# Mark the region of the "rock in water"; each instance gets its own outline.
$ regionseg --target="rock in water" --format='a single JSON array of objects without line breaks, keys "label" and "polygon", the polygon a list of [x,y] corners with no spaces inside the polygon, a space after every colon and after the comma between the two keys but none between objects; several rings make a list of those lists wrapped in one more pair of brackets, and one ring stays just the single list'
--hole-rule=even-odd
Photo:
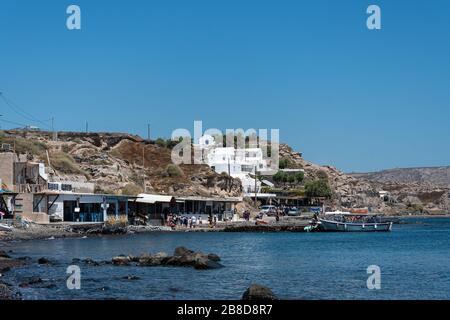
[{"label": "rock in water", "polygon": [[137,276],[133,275],[129,275],[124,277],[121,279],[128,280],[140,280],[141,278]]},{"label": "rock in water", "polygon": [[50,260],[44,257],[42,257],[38,259],[38,264],[43,265],[47,265],[51,263]]},{"label": "rock in water", "polygon": [[130,261],[128,257],[126,256],[117,256],[112,259],[113,266],[114,265],[119,265],[126,266],[130,264]]},{"label": "rock in water", "polygon": [[242,300],[278,300],[278,298],[272,291],[272,290],[266,287],[259,284],[252,284],[244,293],[242,297]]},{"label": "rock in water", "polygon": [[194,251],[188,249],[182,246],[181,247],[177,247],[174,252],[175,257],[176,256],[180,256],[189,255],[194,253]]},{"label": "rock in water", "polygon": [[12,300],[12,293],[8,286],[6,284],[0,283],[0,300]]},{"label": "rock in water", "polygon": [[211,253],[209,255],[208,253],[208,258],[211,260],[216,262],[221,261],[220,257],[217,254]]},{"label": "rock in water", "polygon": [[145,254],[140,257],[139,256],[139,261],[138,265],[141,266],[158,266],[164,263],[165,260],[167,260],[168,256],[165,252],[160,252],[154,255],[146,254]]},{"label": "rock in water", "polygon": [[43,280],[39,277],[34,276],[32,277],[27,277],[23,279],[19,286],[23,288],[36,285],[38,284],[42,284],[43,282]]},{"label": "rock in water", "polygon": [[1,250],[0,251],[0,258],[11,258],[5,251]]}]

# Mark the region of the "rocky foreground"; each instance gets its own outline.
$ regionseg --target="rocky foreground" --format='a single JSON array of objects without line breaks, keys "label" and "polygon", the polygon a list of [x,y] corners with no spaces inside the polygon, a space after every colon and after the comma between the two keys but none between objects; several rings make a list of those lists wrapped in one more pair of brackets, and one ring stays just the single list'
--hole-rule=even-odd
[{"label": "rocky foreground", "polygon": [[111,263],[115,266],[130,266],[130,265],[146,267],[165,266],[190,267],[200,270],[220,268],[224,266],[218,262],[221,261],[219,256],[213,253],[205,254],[201,252],[196,252],[183,247],[179,247],[175,249],[173,256],[171,256],[164,252],[160,252],[153,255],[148,253],[146,253],[140,256],[128,256],[122,255],[112,258]]},{"label": "rocky foreground", "polygon": [[[157,267],[155,266],[186,267],[191,267],[199,270],[214,269],[223,267],[224,266],[220,263],[221,259],[218,255],[213,253],[205,254],[201,252],[196,252],[183,247],[177,247],[172,256],[164,252],[160,252],[155,254],[146,253],[139,256],[123,255],[115,256],[109,261],[105,261],[97,262],[90,258],[81,260],[76,258],[72,260],[72,263],[82,263],[88,266],[95,267],[105,265],[110,265],[119,267],[124,266]],[[57,287],[53,280],[44,280],[37,276],[25,277],[18,283],[13,285],[2,281],[3,274],[9,271],[13,268],[21,267],[33,262],[30,258],[26,257],[20,258],[14,258],[4,251],[0,251],[0,300],[13,300],[21,298],[19,293],[14,290],[15,285],[19,288],[44,288],[49,289]],[[42,266],[51,265],[57,262],[41,257],[34,262]],[[132,280],[138,280],[139,278],[132,275],[127,275],[123,279]]]},{"label": "rocky foreground", "polygon": [[11,257],[8,253],[4,251],[0,251],[0,300],[9,300],[18,299],[21,297],[15,293],[11,287],[11,285],[3,282],[2,280],[3,274],[13,268],[19,267],[25,265],[28,261],[25,259],[15,259]]},{"label": "rocky foreground", "polygon": [[[196,252],[183,247],[177,247],[175,250],[173,255],[169,255],[164,252],[159,252],[155,254],[145,253],[139,256],[125,255],[118,255],[107,261],[96,261],[90,258],[82,259],[74,258],[72,261],[73,264],[77,264],[82,263],[89,266],[101,266],[105,265],[122,266],[156,267],[159,266],[186,267],[192,267],[198,270],[213,269],[224,267],[220,263],[221,259],[218,255],[213,253],[205,254],[201,252]],[[45,263],[38,262],[41,264],[47,264]]]}]

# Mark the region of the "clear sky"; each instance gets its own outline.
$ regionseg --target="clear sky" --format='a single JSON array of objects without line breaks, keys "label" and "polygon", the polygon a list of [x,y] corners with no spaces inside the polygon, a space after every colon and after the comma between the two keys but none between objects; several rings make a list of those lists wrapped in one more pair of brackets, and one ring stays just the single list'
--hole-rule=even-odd
[{"label": "clear sky", "polygon": [[[86,119],[91,131],[119,131],[146,135],[149,122],[153,138],[160,136],[169,137],[174,128],[193,129],[193,120],[202,120],[205,128],[280,128],[280,139],[303,153],[306,159],[322,164],[333,165],[346,171],[365,171],[397,167],[450,165],[450,4],[449,0],[419,1],[349,1],[179,0],[149,1],[51,0],[41,1],[1,0],[0,5],[0,90],[27,113],[28,117],[20,116],[0,100],[0,119],[43,127],[42,123],[32,123],[31,118],[46,121],[54,116],[56,130],[84,130]],[[66,7],[71,4],[80,5],[82,13],[82,30],[69,31],[66,27]],[[368,4],[378,4],[382,11],[382,30],[370,31],[366,26]],[[0,122],[3,128],[15,127],[12,123]]]}]

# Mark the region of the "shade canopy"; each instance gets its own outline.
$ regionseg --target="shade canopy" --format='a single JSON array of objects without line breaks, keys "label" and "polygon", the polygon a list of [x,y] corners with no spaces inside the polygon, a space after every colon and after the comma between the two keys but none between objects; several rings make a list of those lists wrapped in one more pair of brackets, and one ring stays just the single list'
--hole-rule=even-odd
[{"label": "shade canopy", "polygon": [[137,200],[136,198],[136,202],[141,203],[146,203],[153,204],[158,202],[161,203],[170,203],[174,198],[175,197],[166,195],[146,194],[139,194]]}]

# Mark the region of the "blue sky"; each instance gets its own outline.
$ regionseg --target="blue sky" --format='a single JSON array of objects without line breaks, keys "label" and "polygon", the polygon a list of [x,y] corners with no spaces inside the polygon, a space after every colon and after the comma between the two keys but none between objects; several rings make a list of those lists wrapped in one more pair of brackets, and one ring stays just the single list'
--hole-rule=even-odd
[{"label": "blue sky", "polygon": [[[280,128],[280,139],[303,153],[306,159],[322,164],[333,165],[346,171],[366,171],[398,167],[450,165],[450,1],[274,1],[199,0],[183,1],[61,1],[36,1],[2,0],[0,4],[0,90],[20,107],[42,121],[54,117],[56,130],[83,130],[87,119],[91,131],[119,131],[147,135],[147,122],[151,125],[152,137],[169,137],[174,128],[193,129],[193,120],[202,120],[205,128]],[[71,4],[80,5],[82,13],[82,31],[66,30],[66,7]],[[369,4],[378,4],[382,11],[382,30],[371,31],[366,28],[366,9]],[[23,124],[32,123],[15,113],[0,100],[0,118]],[[15,126],[2,121],[2,129]]]}]

